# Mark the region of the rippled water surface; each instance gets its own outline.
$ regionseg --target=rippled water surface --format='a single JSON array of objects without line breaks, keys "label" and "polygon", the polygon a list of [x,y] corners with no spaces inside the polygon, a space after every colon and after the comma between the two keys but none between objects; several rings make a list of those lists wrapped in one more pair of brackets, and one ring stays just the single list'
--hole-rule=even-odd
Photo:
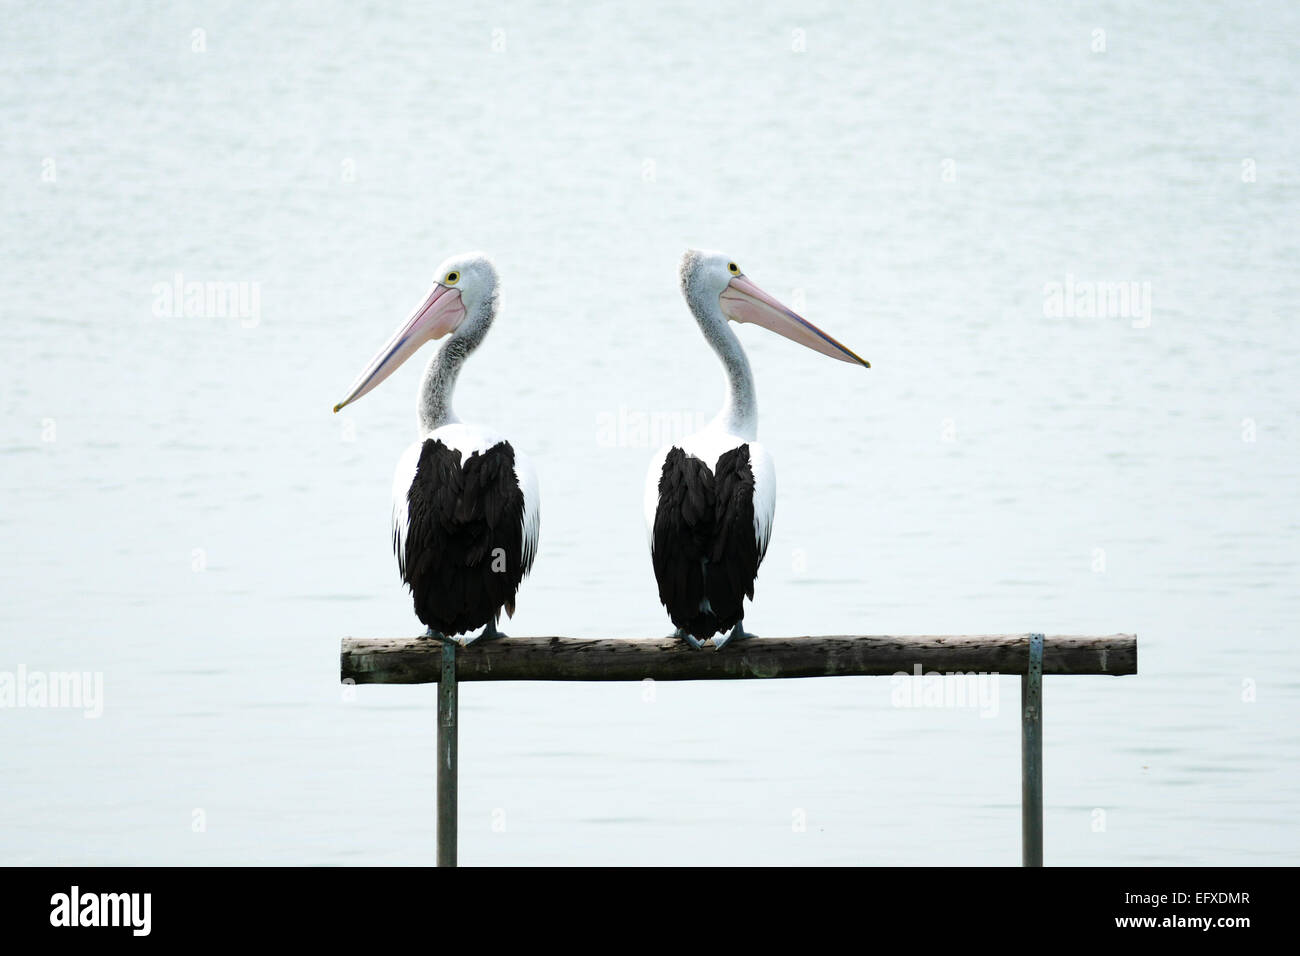
[{"label": "rippled water surface", "polygon": [[[639,513],[643,474],[659,436],[643,424],[713,414],[722,378],[676,290],[675,261],[688,244],[727,249],[757,281],[873,361],[869,373],[826,360],[752,326],[740,330],[758,381],[762,438],[776,458],[781,489],[775,531],[747,623],[756,633],[1139,633],[1140,677],[1049,677],[1045,695],[1046,857],[1056,863],[1295,863],[1300,857],[1297,438],[1300,9],[1290,4],[951,4],[866,8],[817,0],[791,8],[563,4],[530,13],[497,4],[122,5],[116,13],[57,3],[7,6],[0,29],[0,309],[1,671],[102,672],[104,715],[27,707],[1,711],[0,863],[418,863],[433,859],[434,687],[338,686],[338,639],[416,630],[387,545],[393,463],[413,436],[418,361],[337,418],[329,408],[453,251],[490,249],[504,275],[504,313],[462,377],[457,410],[500,429],[535,458],[543,483],[542,543],[511,633],[633,636],[664,633]],[[1018,684],[1003,677],[996,708],[898,708],[888,678],[665,684],[467,684],[461,694],[461,856],[464,863],[1018,863]],[[1049,285],[1134,282],[1151,294],[1145,315],[1050,317]],[[176,281],[247,283],[244,319],[169,313],[163,289]]]}]

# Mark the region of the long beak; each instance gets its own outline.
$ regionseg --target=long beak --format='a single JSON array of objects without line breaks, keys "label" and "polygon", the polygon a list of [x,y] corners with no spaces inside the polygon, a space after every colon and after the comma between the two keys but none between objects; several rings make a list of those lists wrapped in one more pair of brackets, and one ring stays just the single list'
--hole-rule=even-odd
[{"label": "long beak", "polygon": [[377,354],[356,380],[346,398],[333,407],[335,413],[372,390],[399,367],[425,343],[455,330],[466,314],[459,291],[439,283],[434,286],[426,298]]},{"label": "long beak", "polygon": [[735,276],[720,295],[720,303],[724,313],[731,320],[756,324],[782,335],[817,352],[842,361],[859,364],[869,368],[871,364],[788,308],[743,276]]}]

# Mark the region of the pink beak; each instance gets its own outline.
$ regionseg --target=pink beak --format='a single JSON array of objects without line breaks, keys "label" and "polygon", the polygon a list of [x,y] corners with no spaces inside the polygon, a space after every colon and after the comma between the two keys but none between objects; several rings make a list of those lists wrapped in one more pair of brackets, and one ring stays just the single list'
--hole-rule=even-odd
[{"label": "pink beak", "polygon": [[845,362],[856,363],[869,368],[870,364],[848,348],[810,323],[742,276],[734,276],[720,296],[720,304],[725,315],[731,320],[759,325],[820,353]]},{"label": "pink beak", "polygon": [[371,361],[354,383],[347,397],[334,407],[334,412],[355,401],[376,387],[399,367],[425,343],[455,330],[464,319],[466,312],[458,290],[436,283],[426,298]]}]

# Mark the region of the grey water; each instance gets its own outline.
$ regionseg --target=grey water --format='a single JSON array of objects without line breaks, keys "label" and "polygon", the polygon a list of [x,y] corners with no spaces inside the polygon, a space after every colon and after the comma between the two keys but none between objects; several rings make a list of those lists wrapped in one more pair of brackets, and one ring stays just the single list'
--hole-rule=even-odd
[{"label": "grey water", "polygon": [[[535,460],[542,480],[541,548],[509,634],[664,635],[641,517],[642,480],[654,448],[717,410],[723,376],[679,297],[675,263],[686,246],[724,249],[759,283],[872,362],[870,371],[833,362],[752,326],[739,329],[757,376],[761,438],[777,460],[776,528],[745,625],[758,634],[1138,633],[1138,677],[1048,677],[1044,691],[1046,861],[1085,864],[1300,863],[1300,723],[1297,322],[1300,198],[1300,7],[1288,3],[596,4],[574,2],[529,9],[507,4],[6,4],[0,29],[0,499],[0,673],[100,674],[103,711],[10,704],[0,710],[0,864],[430,863],[433,859],[434,686],[339,686],[339,638],[417,632],[387,541],[392,468],[415,433],[415,394],[425,354],[338,417],[330,407],[427,288],[441,258],[488,249],[503,275],[503,314],[460,378],[457,411],[504,433]],[[1018,864],[1019,682],[1008,675],[983,707],[909,707],[891,678],[639,684],[465,684],[461,697],[461,861],[466,864]]]}]

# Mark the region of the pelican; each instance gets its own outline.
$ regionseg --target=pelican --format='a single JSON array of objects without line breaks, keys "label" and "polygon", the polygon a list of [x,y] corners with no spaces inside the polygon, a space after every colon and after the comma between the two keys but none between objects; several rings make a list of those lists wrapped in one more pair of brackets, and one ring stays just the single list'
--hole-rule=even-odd
[{"label": "pelican", "polygon": [[467,357],[484,339],[498,311],[498,277],[492,262],[482,253],[468,253],[442,262],[431,290],[357,378],[346,398],[333,407],[335,413],[375,388],[428,341],[446,337],[446,341],[428,363],[418,393],[419,439],[402,454],[393,480],[392,539],[401,577],[411,590],[416,615],[428,629],[426,636],[450,642],[456,635],[483,628],[480,634],[463,642],[504,637],[496,626],[502,607],[512,617],[518,586],[533,564],[539,533],[539,495],[536,475],[528,460],[493,429],[461,422],[453,410],[452,397],[457,376]]},{"label": "pelican", "polygon": [[729,321],[758,324],[826,356],[870,368],[869,363],[756,286],[733,260],[719,252],[687,250],[679,266],[682,293],[705,338],[723,363],[728,385],[727,401],[706,428],[660,450],[647,474],[644,503],[646,524],[659,595],[680,638],[699,650],[702,641],[714,636],[715,650],[752,635],[743,630],[744,596],[753,599],[755,579],[769,542],[775,509],[775,472],[772,458],[757,440],[757,412],[754,383],[747,357]]}]

